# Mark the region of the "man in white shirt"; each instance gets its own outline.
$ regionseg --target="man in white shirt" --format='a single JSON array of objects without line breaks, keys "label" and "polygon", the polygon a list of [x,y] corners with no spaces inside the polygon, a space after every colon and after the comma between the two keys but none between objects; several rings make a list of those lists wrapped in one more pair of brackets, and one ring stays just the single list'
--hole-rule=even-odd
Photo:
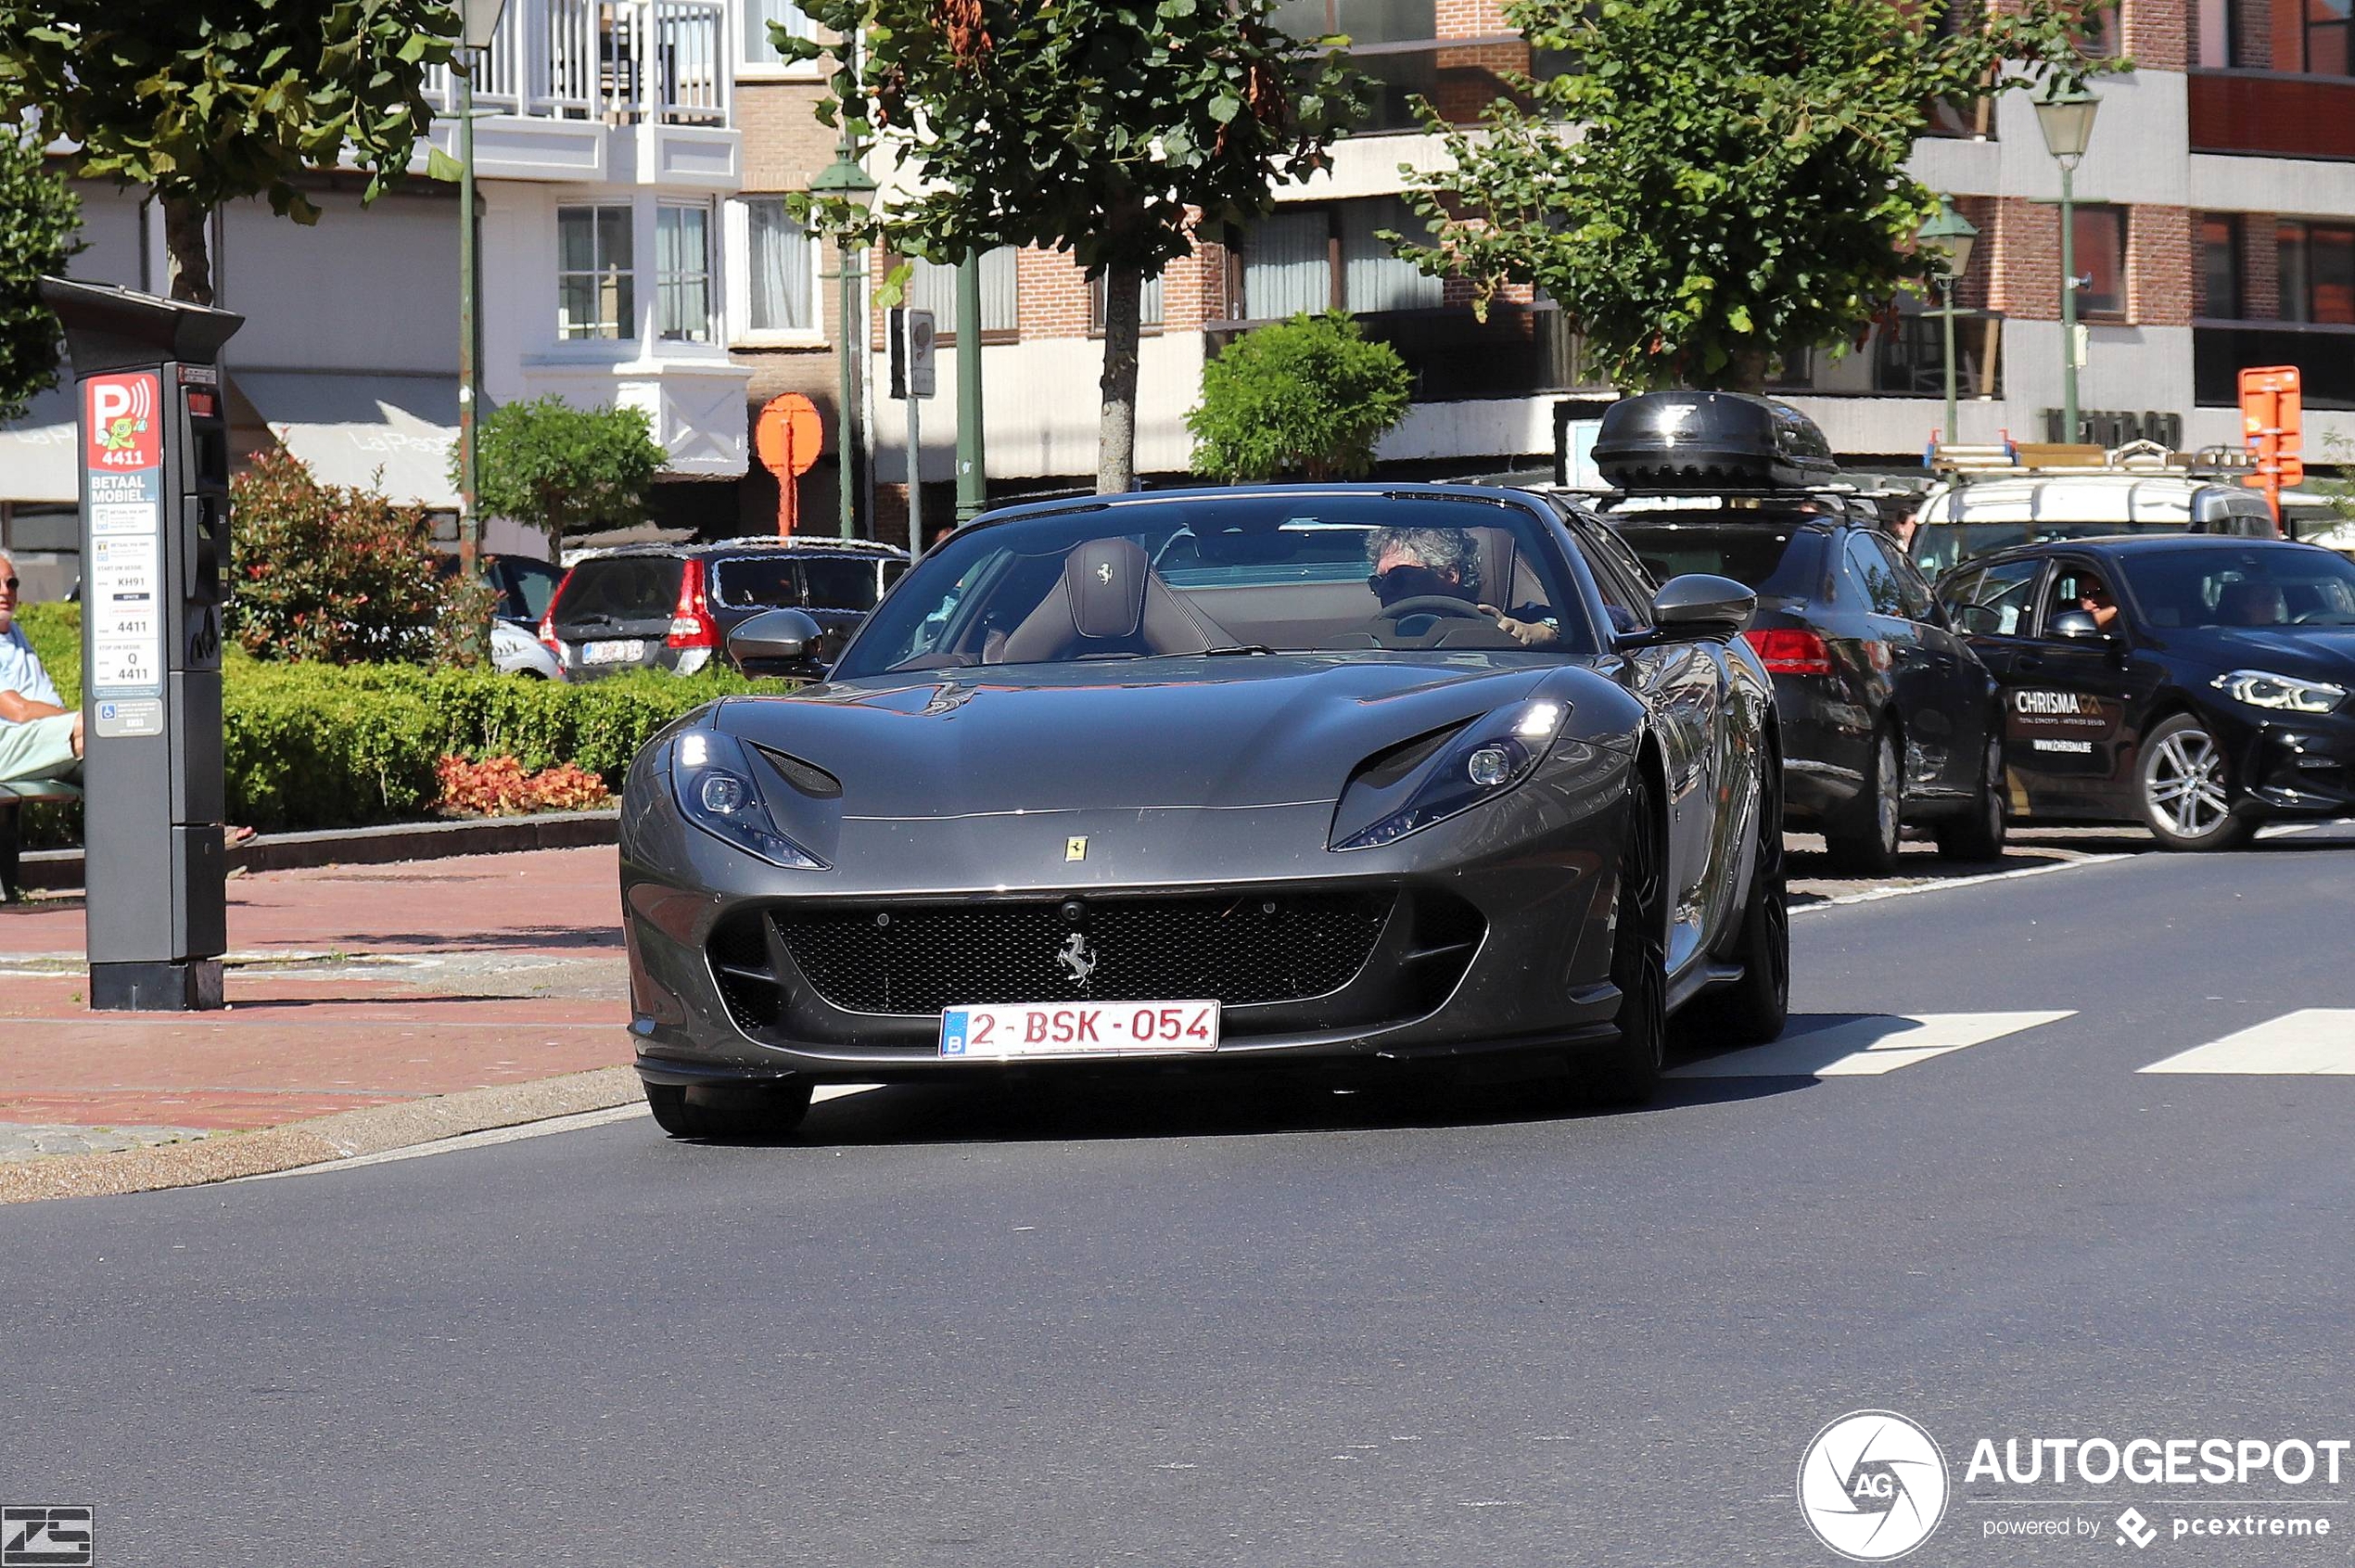
[{"label": "man in white shirt", "polygon": [[0,783],[71,777],[80,768],[83,752],[83,717],[61,707],[58,693],[14,618],[19,583],[12,561],[0,554]]}]

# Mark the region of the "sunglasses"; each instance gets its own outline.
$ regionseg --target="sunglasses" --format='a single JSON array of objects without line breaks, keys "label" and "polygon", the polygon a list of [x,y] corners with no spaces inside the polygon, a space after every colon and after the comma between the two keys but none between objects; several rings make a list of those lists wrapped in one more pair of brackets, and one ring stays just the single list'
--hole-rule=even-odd
[{"label": "sunglasses", "polygon": [[0,580],[0,585],[4,585],[6,590],[12,593],[19,590],[20,580],[13,576]]}]

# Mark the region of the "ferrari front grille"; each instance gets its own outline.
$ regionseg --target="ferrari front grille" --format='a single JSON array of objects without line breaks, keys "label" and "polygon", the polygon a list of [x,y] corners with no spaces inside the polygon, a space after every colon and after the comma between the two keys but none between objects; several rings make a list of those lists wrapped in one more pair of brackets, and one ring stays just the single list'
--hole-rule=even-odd
[{"label": "ferrari front grille", "polygon": [[922,905],[886,904],[859,909],[777,911],[771,915],[777,936],[811,988],[834,1007],[855,1013],[923,1014],[952,1007],[1076,1000],[1095,1001],[1216,1000],[1229,1006],[1299,1001],[1337,991],[1363,969],[1396,900],[1394,893],[1308,892]]}]

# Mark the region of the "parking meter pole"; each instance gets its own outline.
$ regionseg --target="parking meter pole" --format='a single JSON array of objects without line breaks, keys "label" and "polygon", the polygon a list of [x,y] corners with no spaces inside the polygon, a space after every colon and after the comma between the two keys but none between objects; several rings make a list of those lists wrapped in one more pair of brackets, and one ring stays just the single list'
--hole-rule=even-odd
[{"label": "parking meter pole", "polygon": [[225,919],[221,624],[230,555],[229,435],[217,363],[222,347],[242,324],[241,315],[115,288],[45,277],[40,293],[62,322],[77,387],[82,514],[86,927],[90,1005],[94,1010],[182,1011],[222,1007]]},{"label": "parking meter pole", "polygon": [[956,522],[961,526],[974,519],[987,506],[982,371],[980,254],[970,250],[959,265],[955,317],[961,325],[957,360],[957,490]]}]

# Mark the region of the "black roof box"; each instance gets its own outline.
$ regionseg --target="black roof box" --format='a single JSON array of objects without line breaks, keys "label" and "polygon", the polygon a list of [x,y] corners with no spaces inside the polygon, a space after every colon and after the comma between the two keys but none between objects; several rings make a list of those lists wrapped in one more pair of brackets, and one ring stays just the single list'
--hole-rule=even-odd
[{"label": "black roof box", "polygon": [[1740,393],[1712,391],[1663,391],[1640,395],[1615,402],[1604,411],[1593,452],[1595,465],[1606,481],[1626,491],[1678,493],[1805,488],[1831,481],[1838,468],[1821,428],[1804,414],[1779,401]]}]

